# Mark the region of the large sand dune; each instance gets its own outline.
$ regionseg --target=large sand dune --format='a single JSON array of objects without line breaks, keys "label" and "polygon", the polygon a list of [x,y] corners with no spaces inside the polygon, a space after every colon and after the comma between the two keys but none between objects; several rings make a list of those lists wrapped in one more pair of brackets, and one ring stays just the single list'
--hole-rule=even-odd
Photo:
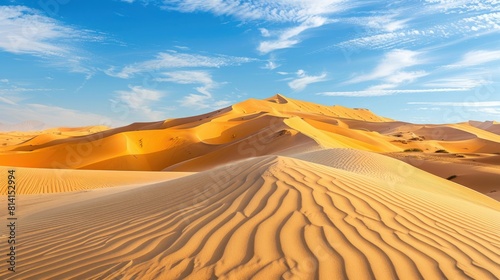
[{"label": "large sand dune", "polygon": [[[408,174],[405,182],[388,183],[384,176],[385,168],[396,160],[370,153],[351,150],[332,150],[326,157],[315,152],[299,156],[310,161],[277,156],[259,157],[164,183],[131,188],[98,196],[99,189],[82,194],[69,204],[67,196],[63,205],[36,211],[22,217],[23,225],[19,240],[23,247],[23,259],[14,278],[2,270],[0,276],[4,279],[208,279],[214,278],[241,279],[373,279],[444,279],[495,279],[499,276],[500,225],[498,221],[499,203],[454,183],[436,177],[403,163]],[[335,156],[347,165],[329,167],[330,156]],[[52,194],[45,199],[58,200],[60,195]],[[82,199],[88,194],[94,199]]]},{"label": "large sand dune", "polygon": [[[0,279],[500,279],[500,203],[496,200],[500,191],[500,139],[497,122],[472,122],[456,124],[422,125],[401,122],[378,116],[366,109],[351,109],[340,106],[324,106],[277,95],[264,100],[251,99],[217,111],[194,117],[136,124],[110,129],[100,126],[80,128],[60,128],[36,132],[8,132],[0,134],[0,173],[15,168],[17,186],[17,228],[18,260],[15,275],[8,271],[4,261],[0,267]],[[6,205],[7,182],[0,182],[0,204]],[[7,220],[6,211],[0,211],[0,219]]]}]

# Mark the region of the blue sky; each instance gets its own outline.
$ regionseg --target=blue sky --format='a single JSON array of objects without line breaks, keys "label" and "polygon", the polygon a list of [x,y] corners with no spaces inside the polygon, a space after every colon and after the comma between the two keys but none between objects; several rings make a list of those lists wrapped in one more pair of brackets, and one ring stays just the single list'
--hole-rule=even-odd
[{"label": "blue sky", "polygon": [[264,0],[243,1],[233,0],[102,0],[45,0],[35,1],[1,0],[0,12],[0,130],[35,129],[57,126],[107,125],[118,126],[140,121],[154,121],[204,113],[250,98],[264,98],[280,93],[290,97],[324,104],[368,108],[380,115],[413,123],[450,123],[471,120],[500,120],[500,2],[496,0],[423,0],[418,1]]}]

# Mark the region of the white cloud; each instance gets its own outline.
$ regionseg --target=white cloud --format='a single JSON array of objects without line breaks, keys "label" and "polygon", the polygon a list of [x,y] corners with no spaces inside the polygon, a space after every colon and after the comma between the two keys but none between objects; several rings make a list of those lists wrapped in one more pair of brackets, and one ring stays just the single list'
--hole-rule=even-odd
[{"label": "white cloud", "polygon": [[215,84],[210,74],[204,71],[175,71],[173,72],[165,72],[161,74],[167,77],[165,78],[158,78],[157,81],[166,82],[172,82],[180,84],[206,84],[204,85]]},{"label": "white cloud", "polygon": [[495,51],[483,50],[474,50],[476,51],[471,51],[466,53],[460,61],[454,64],[448,66],[446,67],[454,68],[467,67],[479,65],[484,64],[495,61],[500,61],[500,51],[496,50]]},{"label": "white cloud", "polygon": [[230,101],[224,100],[217,100],[213,97],[212,90],[220,84],[215,82],[210,74],[206,71],[194,70],[188,71],[175,71],[162,73],[163,78],[155,79],[160,82],[170,82],[180,84],[188,84],[201,85],[194,88],[198,93],[190,93],[178,101],[184,107],[188,107],[194,109],[218,108],[226,106],[230,104]]},{"label": "white cloud", "polygon": [[322,74],[317,76],[310,76],[306,75],[305,71],[301,69],[297,71],[297,78],[289,82],[288,84],[291,89],[295,91],[300,91],[306,88],[309,84],[321,82],[327,80],[327,74],[325,73]]},{"label": "white cloud", "polygon": [[85,62],[84,51],[79,48],[79,43],[83,41],[89,42],[102,41],[104,36],[90,30],[83,30],[72,27],[52,18],[46,16],[41,12],[37,10],[23,6],[0,6],[0,50],[15,54],[27,54],[37,56],[43,58],[43,61],[50,66],[60,68],[69,68],[71,72],[83,73],[89,76],[94,72],[91,68],[84,66]]},{"label": "white cloud", "polygon": [[352,8],[355,4],[342,0],[310,0],[306,1],[290,0],[282,0],[278,1],[266,0],[256,0],[252,1],[232,0],[200,1],[198,0],[165,0],[163,8],[191,13],[198,12],[208,12],[219,16],[222,15],[231,16],[241,21],[262,21],[278,23],[291,23],[297,26],[278,31],[271,31],[265,28],[260,28],[259,31],[264,38],[276,37],[274,39],[261,42],[256,50],[264,54],[271,52],[275,50],[289,48],[301,42],[299,35],[309,29],[318,27],[330,22],[328,16],[337,12]]},{"label": "white cloud", "polygon": [[421,57],[421,52],[396,49],[385,54],[384,56],[372,72],[368,74],[357,76],[346,82],[349,84],[358,83],[367,81],[380,80],[384,83],[371,88],[370,90],[377,89],[375,90],[393,88],[403,83],[410,83],[420,78],[428,75],[428,73],[424,71],[402,71],[406,68],[421,64],[425,62]]},{"label": "white cloud", "polygon": [[223,15],[232,16],[241,21],[260,20],[275,22],[301,22],[308,18],[313,16],[330,14],[353,6],[353,4],[342,0],[311,0],[307,1],[289,0],[271,1],[273,0],[256,0],[252,1],[232,0],[200,1],[201,0],[164,0],[162,3],[164,4],[163,8],[185,12],[208,12],[217,15]]},{"label": "white cloud", "polygon": [[463,107],[500,107],[500,101],[483,101],[481,102],[409,102],[406,104],[413,105],[423,105],[442,106]]},{"label": "white cloud", "polygon": [[402,83],[410,83],[422,77],[429,75],[429,73],[425,71],[409,71],[411,72],[399,71],[401,72],[396,72],[395,74],[387,76],[384,80],[391,83],[391,84],[398,85]]},{"label": "white cloud", "polygon": [[199,92],[209,98],[213,97],[212,96],[210,91],[218,85],[215,81],[214,81],[209,73],[204,71],[176,71],[172,72],[166,72],[161,74],[167,77],[155,79],[158,81],[163,82],[171,82],[179,84],[199,84],[202,86],[194,88]]},{"label": "white cloud", "polygon": [[366,27],[374,32],[384,31],[385,32],[393,32],[398,30],[407,28],[408,24],[409,18],[401,19],[395,19],[399,15],[396,13],[392,13],[392,14],[373,16],[353,18],[354,19],[347,19],[343,21],[349,22]]},{"label": "white cloud", "polygon": [[356,77],[350,80],[348,83],[357,83],[377,79],[384,78],[400,73],[400,71],[406,68],[423,63],[423,61],[418,57],[422,54],[419,52],[407,50],[396,49],[385,54],[382,59],[376,67],[370,74],[362,75]]},{"label": "white cloud", "polygon": [[264,69],[273,70],[279,67],[281,65],[277,64],[274,60],[271,60],[267,61],[267,62],[263,68]]},{"label": "white cloud", "polygon": [[452,77],[433,80],[422,85],[428,87],[456,87],[467,88],[471,89],[479,86],[486,85],[492,82],[480,76],[474,79],[475,74],[469,73],[468,74],[461,76]]},{"label": "white cloud", "polygon": [[80,30],[67,26],[60,22],[51,18],[45,16],[38,11],[24,6],[0,6],[0,49],[9,52],[19,54],[29,54],[43,56],[67,56],[75,49],[71,46],[70,42],[85,40],[100,40],[101,38],[87,30]]},{"label": "white cloud", "polygon": [[286,29],[280,32],[279,36],[275,39],[261,42],[258,47],[258,51],[264,54],[277,50],[282,49],[290,48],[297,44],[301,42],[299,35],[304,32],[310,29],[319,27],[327,23],[327,19],[322,17],[311,17],[303,22],[298,26]]},{"label": "white cloud", "polygon": [[122,70],[118,71],[113,67],[105,71],[107,75],[120,78],[129,78],[139,73],[153,71],[158,71],[164,69],[195,67],[217,68],[225,66],[238,65],[254,61],[252,58],[228,56],[221,55],[213,56],[208,56],[196,54],[179,53],[175,51],[160,52],[154,59],[125,66]]},{"label": "white cloud", "polygon": [[474,112],[487,114],[492,115],[496,115],[500,116],[500,108],[482,108],[470,109],[469,107],[468,111]]},{"label": "white cloud", "polygon": [[429,8],[436,10],[440,12],[453,12],[462,13],[468,11],[484,11],[482,10],[490,11],[496,8],[498,9],[498,4],[499,4],[498,0],[425,0]]},{"label": "white cloud", "polygon": [[5,83],[9,83],[9,80],[7,79],[1,79],[0,82]]},{"label": "white cloud", "polygon": [[259,28],[259,32],[260,31],[262,36],[265,37],[270,37],[271,35],[269,30],[265,28]]},{"label": "white cloud", "polygon": [[[461,19],[448,20],[448,17],[434,25],[428,25],[419,29],[409,25],[408,26],[400,25],[401,29],[396,29],[392,31],[387,30],[381,33],[377,32],[371,32],[360,37],[352,39],[336,44],[335,46],[345,49],[359,48],[380,49],[384,49],[401,48],[410,45],[424,45],[437,39],[445,39],[449,41],[453,38],[469,38],[473,36],[481,36],[500,31],[500,12],[486,12],[482,14],[469,17],[464,17],[469,14],[463,14]],[[435,11],[430,16],[438,17],[443,16]]]},{"label": "white cloud", "polygon": [[388,89],[378,89],[355,91],[347,91],[325,92],[317,93],[317,95],[330,96],[337,96],[358,97],[362,97],[385,96],[398,94],[413,93],[422,93],[445,92],[459,92],[471,90],[468,88],[436,88],[434,89],[396,89],[392,90]]},{"label": "white cloud", "polygon": [[137,86],[129,86],[130,90],[126,91],[115,91],[116,99],[110,101],[115,104],[120,103],[125,105],[130,111],[130,113],[138,113],[140,117],[146,120],[151,121],[159,120],[165,118],[164,113],[153,109],[152,106],[153,105],[162,98],[164,94],[162,92]]},{"label": "white cloud", "polygon": [[227,100],[215,100],[210,96],[198,94],[189,94],[183,98],[179,101],[181,105],[181,106],[190,108],[195,110],[204,109],[210,108],[215,110],[216,109],[228,106],[231,102]]},{"label": "white cloud", "polygon": [[4,85],[0,86],[0,102],[6,103],[12,105],[16,105],[27,97],[22,93],[32,92],[40,92],[55,91],[59,91],[60,89],[37,88],[31,88],[21,87],[16,85],[12,83],[7,80],[7,82],[4,82],[5,86]]}]

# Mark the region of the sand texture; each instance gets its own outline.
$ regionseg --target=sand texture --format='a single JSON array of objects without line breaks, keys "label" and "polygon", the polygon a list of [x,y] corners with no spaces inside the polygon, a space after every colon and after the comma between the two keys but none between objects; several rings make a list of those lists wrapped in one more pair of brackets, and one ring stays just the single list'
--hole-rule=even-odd
[{"label": "sand texture", "polygon": [[[0,279],[343,279],[500,279],[500,205],[496,195],[500,190],[500,137],[496,122],[472,122],[458,124],[420,125],[405,123],[378,116],[365,109],[351,109],[339,106],[324,106],[276,95],[265,100],[251,99],[205,115],[148,123],[137,123],[124,127],[112,129],[97,126],[77,129],[55,129],[42,132],[6,132],[0,135],[0,173],[15,169],[18,183],[17,222],[18,261],[15,275],[8,271],[4,261],[0,266]],[[7,205],[6,183],[1,181],[0,205]],[[6,220],[8,214],[0,210],[0,219]]]}]

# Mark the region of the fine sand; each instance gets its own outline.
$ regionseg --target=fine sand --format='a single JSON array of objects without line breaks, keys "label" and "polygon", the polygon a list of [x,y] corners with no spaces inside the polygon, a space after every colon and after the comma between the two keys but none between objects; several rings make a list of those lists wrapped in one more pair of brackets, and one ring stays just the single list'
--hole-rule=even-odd
[{"label": "fine sand", "polygon": [[[205,115],[148,123],[137,123],[113,129],[103,127],[61,128],[35,132],[4,132],[0,137],[0,174],[14,168],[16,178],[17,256],[16,273],[9,272],[5,260],[0,264],[0,279],[399,279],[500,279],[500,196],[500,139],[497,122],[472,122],[458,124],[418,125],[401,122],[378,116],[365,109],[351,109],[339,106],[324,106],[277,95],[264,100],[251,99]],[[0,178],[0,205],[7,205],[7,181]],[[7,211],[0,211],[0,219],[7,221]],[[8,244],[4,241],[3,250],[8,253]],[[2,239],[9,238],[4,230]]]},{"label": "fine sand", "polygon": [[[1,279],[207,279],[217,278],[238,279],[333,279],[418,279],[495,279],[500,274],[498,202],[455,183],[440,178],[388,157],[355,150],[335,149],[324,153],[312,152],[299,155],[295,158],[276,156],[263,156],[166,182],[126,188],[111,188],[86,192],[78,195],[46,194],[44,200],[63,201],[60,206],[54,203],[49,207],[31,206],[29,213],[20,216],[23,226],[18,231],[23,257],[15,277],[3,270],[0,274]],[[395,164],[399,170],[387,175],[386,168]],[[32,203],[31,197],[27,197],[24,203]],[[24,207],[21,198],[18,207]],[[331,161],[333,155],[339,161]]]}]

